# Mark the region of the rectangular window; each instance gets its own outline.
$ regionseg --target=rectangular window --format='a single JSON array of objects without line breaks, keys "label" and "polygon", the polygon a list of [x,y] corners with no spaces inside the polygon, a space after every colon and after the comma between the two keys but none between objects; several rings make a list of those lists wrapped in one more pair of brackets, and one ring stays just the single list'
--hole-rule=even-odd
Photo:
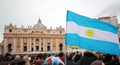
[{"label": "rectangular window", "polygon": [[36,46],[36,51],[39,51],[39,46]]},{"label": "rectangular window", "polygon": [[43,48],[41,48],[41,51],[43,51]]},{"label": "rectangular window", "polygon": [[43,38],[41,38],[41,42],[43,42]]},{"label": "rectangular window", "polygon": [[47,46],[47,51],[50,51],[50,46]]},{"label": "rectangular window", "polygon": [[34,39],[32,37],[31,42],[34,43]]},{"label": "rectangular window", "polygon": [[24,46],[24,47],[23,51],[26,52],[27,50],[27,46]]},{"label": "rectangular window", "polygon": [[43,43],[40,44],[43,45]]},{"label": "rectangular window", "polygon": [[24,45],[27,45],[27,43],[24,43]]},{"label": "rectangular window", "polygon": [[60,34],[62,34],[62,31],[59,31]]},{"label": "rectangular window", "polygon": [[31,51],[33,51],[33,48],[31,48]]}]

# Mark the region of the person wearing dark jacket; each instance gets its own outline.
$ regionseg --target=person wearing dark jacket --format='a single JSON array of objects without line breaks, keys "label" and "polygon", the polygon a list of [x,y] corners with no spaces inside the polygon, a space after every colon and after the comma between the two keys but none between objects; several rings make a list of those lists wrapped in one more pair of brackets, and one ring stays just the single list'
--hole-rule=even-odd
[{"label": "person wearing dark jacket", "polygon": [[105,54],[105,56],[103,60],[103,61],[105,64],[106,65],[111,65],[110,62],[112,58],[112,55],[108,54]]},{"label": "person wearing dark jacket", "polygon": [[112,58],[110,62],[110,65],[120,65],[118,61],[118,59],[116,55],[112,55]]},{"label": "person wearing dark jacket", "polygon": [[21,59],[21,58],[18,54],[17,56],[16,54],[15,59],[10,61],[10,65],[25,65],[25,61]]},{"label": "person wearing dark jacket", "polygon": [[78,64],[76,65],[90,65],[93,61],[98,60],[97,56],[93,53],[89,51],[86,51],[83,56],[79,61],[78,59]]},{"label": "person wearing dark jacket", "polygon": [[66,58],[66,65],[77,65],[77,63],[76,62],[72,60],[72,54],[71,53],[67,53],[66,56],[67,60]]},{"label": "person wearing dark jacket", "polygon": [[76,51],[72,58],[72,61],[73,59],[76,63],[81,57],[81,56],[78,51]]}]

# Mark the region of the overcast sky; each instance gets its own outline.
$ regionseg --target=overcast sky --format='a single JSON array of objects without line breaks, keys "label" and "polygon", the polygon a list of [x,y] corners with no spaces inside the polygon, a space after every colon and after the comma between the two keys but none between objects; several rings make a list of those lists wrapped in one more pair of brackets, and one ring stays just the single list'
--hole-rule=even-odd
[{"label": "overcast sky", "polygon": [[17,25],[17,27],[21,27],[23,25],[24,27],[28,27],[28,25],[31,25],[33,27],[37,22],[39,18],[40,17],[43,24],[49,28],[50,28],[51,25],[54,29],[55,28],[59,26],[63,26],[65,29],[66,12],[68,10],[70,10],[79,14],[93,18],[95,18],[104,10],[108,7],[120,1],[118,0],[0,0],[0,41],[4,40],[3,39],[3,33],[5,24],[8,25],[10,23],[14,24],[12,25]]}]

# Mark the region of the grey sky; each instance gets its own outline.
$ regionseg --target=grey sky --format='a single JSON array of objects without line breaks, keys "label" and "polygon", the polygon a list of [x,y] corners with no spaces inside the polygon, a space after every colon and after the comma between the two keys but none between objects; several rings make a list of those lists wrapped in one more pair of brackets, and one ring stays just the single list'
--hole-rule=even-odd
[{"label": "grey sky", "polygon": [[93,18],[94,18],[103,10],[113,4],[119,1],[120,0],[0,0],[0,41],[2,41],[3,37],[3,32],[5,24],[8,25],[10,23],[15,24],[13,25],[17,25],[17,27],[21,27],[23,25],[24,27],[28,27],[26,26],[30,25],[32,26],[38,22],[36,21],[40,18],[39,17],[41,18],[43,24],[47,26],[49,28],[51,25],[54,28],[58,26],[63,26],[65,29],[66,11],[66,10],[70,10],[79,14]]}]

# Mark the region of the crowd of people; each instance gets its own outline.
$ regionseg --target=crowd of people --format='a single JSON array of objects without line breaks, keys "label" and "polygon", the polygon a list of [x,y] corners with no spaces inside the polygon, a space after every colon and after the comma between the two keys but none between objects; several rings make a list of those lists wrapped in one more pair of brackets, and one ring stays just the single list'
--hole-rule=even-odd
[{"label": "crowd of people", "polygon": [[83,53],[76,51],[78,52],[68,52],[65,54],[62,52],[58,53],[46,54],[48,53],[33,54],[13,54],[7,53],[7,54],[3,56],[4,55],[0,55],[0,65],[120,65],[120,57],[115,55],[105,54],[101,53],[97,53],[89,51],[86,51]]}]

